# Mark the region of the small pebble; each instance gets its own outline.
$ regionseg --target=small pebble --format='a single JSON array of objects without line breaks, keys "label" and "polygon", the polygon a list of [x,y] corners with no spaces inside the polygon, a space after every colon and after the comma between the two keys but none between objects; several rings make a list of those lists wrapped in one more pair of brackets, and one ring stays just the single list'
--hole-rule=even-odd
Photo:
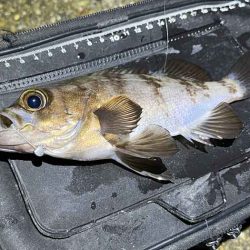
[{"label": "small pebble", "polygon": [[19,14],[15,14],[14,16],[14,20],[17,21],[20,19],[20,15]]}]

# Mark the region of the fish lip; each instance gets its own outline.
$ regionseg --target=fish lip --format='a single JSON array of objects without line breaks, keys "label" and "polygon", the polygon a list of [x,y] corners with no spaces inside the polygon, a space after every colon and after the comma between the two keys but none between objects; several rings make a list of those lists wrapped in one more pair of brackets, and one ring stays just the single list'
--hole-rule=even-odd
[{"label": "fish lip", "polygon": [[12,153],[17,153],[18,151],[17,150],[6,147],[4,147],[0,146],[0,150],[3,152]]},{"label": "fish lip", "polygon": [[0,145],[0,150],[1,152],[12,153],[16,153],[25,152],[27,151],[23,151],[22,148],[24,146],[28,144],[24,142],[25,143],[20,143],[9,145]]},{"label": "fish lip", "polygon": [[21,142],[23,143],[9,144],[0,144],[0,149],[7,148],[8,147],[12,147],[25,145],[28,143],[25,142]]}]

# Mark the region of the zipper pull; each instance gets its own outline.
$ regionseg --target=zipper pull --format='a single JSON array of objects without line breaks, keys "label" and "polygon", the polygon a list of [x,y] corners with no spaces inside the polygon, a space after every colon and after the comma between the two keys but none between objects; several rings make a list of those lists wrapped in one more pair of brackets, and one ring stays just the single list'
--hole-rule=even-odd
[{"label": "zipper pull", "polygon": [[3,49],[11,47],[13,43],[17,40],[17,38],[15,34],[9,31],[5,30],[0,30],[0,49]]}]

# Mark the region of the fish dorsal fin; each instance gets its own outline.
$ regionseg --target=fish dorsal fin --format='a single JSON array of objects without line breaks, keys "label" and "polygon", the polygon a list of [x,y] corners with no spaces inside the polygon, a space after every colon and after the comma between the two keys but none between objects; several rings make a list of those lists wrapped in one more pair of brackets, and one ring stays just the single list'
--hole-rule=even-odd
[{"label": "fish dorsal fin", "polygon": [[150,74],[148,70],[144,68],[123,67],[119,68],[115,67],[117,68],[112,68],[97,72],[96,72],[90,75],[99,76],[109,76],[113,78],[113,77],[117,75],[132,74]]},{"label": "fish dorsal fin", "polygon": [[141,175],[145,176],[161,181],[171,181],[174,179],[170,172],[167,169],[163,163],[160,158],[151,158],[149,159],[136,157],[122,153],[123,152],[117,152],[116,156],[118,156],[116,160],[125,166],[137,173]]},{"label": "fish dorsal fin", "polygon": [[116,96],[103,105],[93,113],[98,117],[100,123],[101,129],[101,133],[104,134],[108,133],[113,134],[128,134],[136,128],[142,112],[142,108],[137,104],[125,96]]},{"label": "fish dorsal fin", "polygon": [[225,103],[220,103],[217,107],[210,111],[203,117],[201,119],[196,126],[192,128],[190,138],[205,144],[208,144],[209,139],[233,139],[239,136],[243,128],[243,124],[242,123],[229,104]]},{"label": "fish dorsal fin", "polygon": [[103,70],[104,71],[95,72],[94,75],[103,76],[109,76],[113,77],[114,75],[133,74],[150,74],[148,75],[154,74],[155,71],[157,73],[155,74],[160,74],[164,73],[164,69],[161,66],[164,64],[166,56],[164,53],[160,53],[162,54],[157,54],[151,55],[147,57],[141,58],[137,60],[124,65]]},{"label": "fish dorsal fin", "polygon": [[171,136],[168,131],[161,127],[156,125],[152,125],[145,129],[142,133],[135,137],[131,139],[130,138],[122,142],[119,142],[115,145],[118,151],[131,155],[142,158],[161,157],[166,157],[170,156],[174,154],[178,151],[175,140]]},{"label": "fish dorsal fin", "polygon": [[[210,75],[203,69],[199,66],[190,62],[184,60],[178,59],[169,59],[165,65],[164,63],[163,56],[165,59],[166,55],[164,54],[158,54],[142,59],[133,65],[127,65],[106,69],[105,70],[93,73],[92,75],[97,76],[108,76],[113,78],[118,75],[131,74],[138,74],[155,75],[155,76],[159,75],[163,75],[167,74],[170,77],[180,79],[186,79],[192,81],[200,82],[211,81]],[[164,67],[160,67],[160,63],[164,64]]]},{"label": "fish dorsal fin", "polygon": [[202,82],[211,81],[211,78],[207,72],[203,69],[197,65],[187,62],[183,60],[177,59],[170,59],[166,64],[165,73],[170,77],[180,79],[189,79],[187,80]]}]

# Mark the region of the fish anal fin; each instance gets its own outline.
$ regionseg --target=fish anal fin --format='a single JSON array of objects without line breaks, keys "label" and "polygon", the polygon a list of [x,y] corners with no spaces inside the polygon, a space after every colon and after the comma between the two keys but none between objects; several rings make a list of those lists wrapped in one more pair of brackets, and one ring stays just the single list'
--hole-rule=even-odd
[{"label": "fish anal fin", "polygon": [[221,103],[215,108],[206,115],[206,119],[205,117],[199,124],[192,128],[190,137],[194,140],[207,144],[209,139],[232,139],[237,138],[243,129],[243,125],[238,116],[234,112],[230,105],[226,103]]},{"label": "fish anal fin", "polygon": [[125,96],[116,96],[110,100],[105,104],[95,111],[94,113],[98,118],[100,123],[101,129],[102,134],[110,133],[111,134],[128,134],[136,128],[142,112],[142,108],[137,104]]},{"label": "fish anal fin", "polygon": [[118,151],[116,154],[117,159],[116,160],[123,165],[127,167],[137,173],[141,175],[149,177],[155,179],[159,181],[171,181],[174,179],[172,175],[167,169],[160,158],[141,158],[126,154],[123,153]]},{"label": "fish anal fin", "polygon": [[144,158],[157,157],[167,157],[175,154],[178,150],[176,143],[168,131],[160,126],[156,125],[152,125],[147,128],[140,134],[132,138],[127,138],[123,141],[119,142],[115,145],[118,151],[138,157]]}]

